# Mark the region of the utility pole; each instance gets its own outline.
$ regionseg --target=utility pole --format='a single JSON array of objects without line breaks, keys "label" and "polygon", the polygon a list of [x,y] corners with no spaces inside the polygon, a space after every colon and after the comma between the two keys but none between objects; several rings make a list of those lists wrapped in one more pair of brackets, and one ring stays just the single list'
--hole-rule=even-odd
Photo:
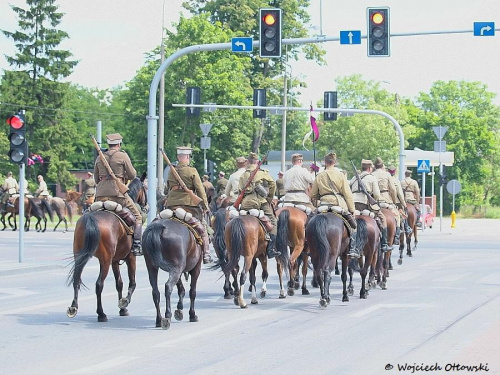
[{"label": "utility pole", "polygon": [[[160,82],[159,91],[159,114],[158,137],[158,148],[164,148],[164,106],[165,76],[165,72],[163,72]],[[157,152],[157,167],[158,185],[157,187],[160,192],[163,192],[164,179],[163,172],[164,167],[162,154]],[[163,64],[165,56],[164,39],[164,16],[165,0],[163,1],[162,16],[162,26],[161,49],[161,64]]]}]

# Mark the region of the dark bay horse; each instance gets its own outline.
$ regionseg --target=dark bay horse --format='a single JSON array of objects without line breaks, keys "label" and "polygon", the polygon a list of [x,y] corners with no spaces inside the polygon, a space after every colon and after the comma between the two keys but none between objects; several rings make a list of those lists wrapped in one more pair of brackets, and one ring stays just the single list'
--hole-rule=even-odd
[{"label": "dark bay horse", "polygon": [[[361,250],[362,256],[359,260],[359,271],[362,281],[360,292],[360,298],[365,300],[368,296],[368,291],[374,284],[374,274],[378,257],[378,253],[380,248],[380,231],[376,222],[372,217],[365,215],[356,216],[357,229],[356,238],[356,247]],[[348,268],[350,279],[348,288],[348,292],[351,296],[355,290],[352,283],[353,269],[350,264]],[[367,284],[366,282],[366,278],[369,273],[369,279]],[[356,260],[352,260],[351,262],[356,262]]]},{"label": "dark bay horse", "polygon": [[346,303],[349,299],[346,287],[347,275],[347,255],[349,247],[349,236],[346,228],[343,219],[332,213],[321,213],[313,216],[309,221],[306,227],[306,239],[314,271],[314,278],[318,282],[320,289],[320,306],[324,308],[330,303],[330,294],[329,290],[331,279],[331,272],[335,267],[336,260],[339,256],[342,261],[342,266],[341,279],[343,283],[343,292],[342,301]]},{"label": "dark bay horse", "polygon": [[[14,199],[13,206],[7,205],[6,211],[2,209],[1,213],[0,220],[3,226],[2,231],[6,229],[6,224],[5,219],[8,213],[7,222],[14,232],[17,230],[17,216],[19,213],[19,197]],[[29,231],[29,221],[31,214],[31,207],[29,199],[25,195],[24,200],[24,210],[25,220],[24,227],[25,231]]]},{"label": "dark bay horse", "polygon": [[[35,217],[37,220],[35,224],[35,230],[38,232],[45,232],[47,224],[47,214],[51,221],[53,221],[53,213],[52,208],[48,200],[36,197],[32,198],[29,198],[30,205],[31,211],[30,210],[31,215],[27,223],[27,231],[29,231],[31,220],[31,216]],[[41,226],[43,222],[43,227]]]},{"label": "dark bay horse", "polygon": [[414,238],[414,250],[416,250],[418,242],[417,235],[417,214],[415,206],[409,203],[406,204],[408,216],[407,218],[409,227],[412,229],[412,233],[408,234],[404,233],[405,241],[400,241],[399,250],[399,255],[398,264],[402,264],[403,260],[403,251],[405,247],[405,243],[406,241],[406,250],[407,250],[406,254],[410,257],[412,257],[412,253],[411,242],[413,236]]},{"label": "dark bay horse", "polygon": [[[183,320],[183,302],[185,291],[181,278],[182,274],[188,274],[191,278],[189,294],[190,299],[189,322],[197,322],[198,318],[195,312],[195,304],[197,280],[200,274],[202,261],[202,247],[197,243],[195,238],[186,225],[174,219],[160,219],[154,221],[145,231],[142,239],[145,261],[149,276],[153,299],[156,310],[156,327],[170,328],[172,314],[171,305],[171,295],[176,285],[179,298],[174,316],[177,321]],[[166,309],[164,318],[162,318],[160,308],[160,293],[158,287],[158,269],[168,272],[169,276],[165,286]]]},{"label": "dark bay horse", "polygon": [[[96,283],[97,313],[99,322],[107,322],[107,317],[103,310],[101,298],[105,280],[111,266],[115,279],[118,296],[119,316],[129,316],[127,308],[136,286],[135,274],[136,270],[136,257],[131,253],[132,241],[132,235],[115,214],[109,211],[103,210],[101,211],[90,211],[81,216],[75,226],[73,249],[74,257],[74,263],[68,277],[68,284],[73,284],[74,296],[71,306],[67,310],[68,317],[72,318],[76,316],[78,309],[78,295],[82,282],[81,278],[84,267],[93,256],[99,260],[100,270]],[[147,207],[147,195],[142,179],[136,178],[130,182],[128,194],[133,201],[139,204],[142,210]],[[129,283],[127,296],[122,299],[123,283],[120,272],[120,263],[123,259],[127,265]]]},{"label": "dark bay horse", "polygon": [[[287,265],[289,273],[289,278],[287,294],[290,296],[294,295],[296,281],[296,276],[299,270],[299,262],[297,261],[302,255],[302,295],[310,295],[306,283],[306,279],[308,264],[308,256],[306,251],[305,230],[305,224],[307,220],[307,214],[303,211],[295,207],[282,207],[275,212],[278,219],[278,223],[276,243],[276,250],[286,257],[284,259],[289,261]],[[283,272],[280,261],[278,263],[278,272],[280,283],[280,298],[285,298],[282,277]],[[290,254],[288,258],[288,247],[290,247]]]},{"label": "dark bay horse", "polygon": [[386,252],[379,255],[377,262],[376,273],[377,283],[383,290],[387,289],[387,278],[389,275],[390,258],[392,253],[394,240],[396,231],[396,220],[394,214],[390,209],[386,208],[382,208],[381,210],[385,217],[387,222],[387,242],[389,250]]}]

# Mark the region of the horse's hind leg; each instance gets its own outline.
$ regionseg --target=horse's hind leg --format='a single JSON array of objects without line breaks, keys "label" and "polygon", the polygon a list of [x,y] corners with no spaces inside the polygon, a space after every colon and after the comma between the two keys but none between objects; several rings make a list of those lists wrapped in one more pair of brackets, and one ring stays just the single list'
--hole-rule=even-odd
[{"label": "horse's hind leg", "polygon": [[173,290],[174,285],[179,281],[182,274],[181,272],[173,272],[169,274],[169,278],[165,284],[165,293],[166,303],[165,318],[161,320],[161,327],[164,329],[169,329],[170,327],[172,314],[171,307],[171,297]]},{"label": "horse's hind leg", "polygon": [[156,318],[155,327],[161,327],[162,318],[160,308],[160,293],[158,287],[158,272],[159,268],[154,266],[147,263],[149,279],[152,290],[152,296],[156,311]]},{"label": "horse's hind leg", "polygon": [[267,257],[262,255],[259,259],[261,264],[262,270],[262,278],[263,284],[261,290],[260,296],[261,298],[265,298],[267,293],[267,282],[268,276]]},{"label": "horse's hind leg", "polygon": [[195,306],[196,290],[197,282],[201,269],[201,264],[195,268],[191,273],[191,282],[189,294],[190,298],[190,303],[189,318],[190,322],[198,322],[198,318],[195,312]]},{"label": "horse's hind leg", "polygon": [[353,274],[354,272],[352,267],[350,266],[348,266],[349,282],[349,284],[347,288],[348,294],[352,296],[354,293],[354,289],[352,281],[353,279]]},{"label": "horse's hind leg", "polygon": [[256,263],[255,258],[253,263],[252,261],[252,265],[249,271],[250,286],[251,296],[251,304],[258,304],[258,302],[256,294]]},{"label": "horse's hind leg", "polygon": [[120,263],[116,262],[116,275],[115,270],[115,263],[113,263],[113,271],[115,274],[115,280],[118,273],[120,279],[121,285],[120,290],[117,283],[117,289],[119,296],[119,300],[120,316],[128,316],[128,312],[126,308],[130,303],[132,295],[135,290],[136,286],[135,273],[136,275],[136,259],[134,255],[129,255],[126,259],[128,274],[129,284],[126,297],[122,298],[123,283],[121,277],[119,269],[119,264]]},{"label": "horse's hind leg", "polygon": [[185,296],[185,289],[182,282],[182,278],[179,278],[179,279],[176,285],[177,287],[178,295],[179,299],[177,304],[177,308],[174,313],[174,318],[178,321],[182,321],[183,319],[183,300]]},{"label": "horse's hind leg", "polygon": [[102,305],[102,293],[104,285],[104,281],[108,273],[109,269],[109,265],[105,265],[101,264],[100,267],[100,271],[99,276],[96,282],[96,286],[95,290],[97,299],[97,308],[96,312],[98,316],[98,322],[107,322],[108,320],[106,315],[103,310]]}]

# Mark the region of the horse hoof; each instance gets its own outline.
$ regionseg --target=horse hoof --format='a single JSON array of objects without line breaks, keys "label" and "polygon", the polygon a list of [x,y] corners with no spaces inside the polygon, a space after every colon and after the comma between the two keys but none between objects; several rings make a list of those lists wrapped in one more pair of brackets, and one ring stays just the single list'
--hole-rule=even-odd
[{"label": "horse hoof", "polygon": [[198,322],[199,320],[198,321],[198,316],[196,315],[192,316],[191,315],[189,321],[192,322]]},{"label": "horse hoof", "polygon": [[302,288],[302,295],[309,295],[310,293],[307,288]]},{"label": "horse hoof", "polygon": [[328,305],[329,304],[325,301],[327,300],[321,299],[319,303],[321,308],[326,308]]},{"label": "horse hoof", "polygon": [[123,298],[119,300],[118,306],[121,310],[122,309],[126,308],[129,304],[129,301],[125,298]]},{"label": "horse hoof", "polygon": [[256,299],[252,299],[251,302],[251,304],[255,304],[254,305],[258,304],[258,300]]},{"label": "horse hoof", "polygon": [[231,295],[227,294],[225,294],[224,297],[224,299],[231,299]]},{"label": "horse hoof", "polygon": [[182,311],[177,309],[178,310],[175,310],[174,314],[174,318],[178,321],[182,321],[183,319],[183,313]]},{"label": "horse hoof", "polygon": [[170,327],[171,323],[171,319],[169,318],[162,318],[161,323],[161,328],[165,330],[168,330]]},{"label": "horse hoof", "polygon": [[340,271],[339,270],[335,270],[334,273],[336,275],[340,275]]},{"label": "horse hoof", "polygon": [[261,291],[260,296],[261,298],[265,298],[266,297],[266,293],[268,292],[264,291]]},{"label": "horse hoof", "polygon": [[381,284],[381,288],[382,290],[386,290],[387,289],[387,285],[385,282]]},{"label": "horse hoof", "polygon": [[393,266],[391,265],[389,265],[388,270],[393,270]]},{"label": "horse hoof", "polygon": [[403,261],[402,259],[398,259],[398,265],[400,265],[404,262]]},{"label": "horse hoof", "polygon": [[247,308],[247,304],[245,303],[241,305],[240,304],[240,308],[244,309]]},{"label": "horse hoof", "polygon": [[129,316],[129,313],[127,309],[120,309],[119,314],[121,316]]},{"label": "horse hoof", "polygon": [[239,302],[238,297],[234,297],[233,301],[236,306],[239,306]]},{"label": "horse hoof", "polygon": [[360,299],[367,299],[367,295],[368,297],[367,292],[366,294],[360,295]]},{"label": "horse hoof", "polygon": [[287,291],[288,296],[294,296],[295,292],[295,289],[289,288]]},{"label": "horse hoof", "polygon": [[107,322],[108,320],[106,315],[99,315],[98,318],[98,322]]},{"label": "horse hoof", "polygon": [[72,306],[73,307],[68,307],[67,312],[67,316],[70,318],[74,318],[77,314],[78,309],[77,308]]},{"label": "horse hoof", "polygon": [[298,282],[295,282],[294,285],[294,289],[297,290],[299,289],[300,285]]},{"label": "horse hoof", "polygon": [[[349,302],[349,298],[350,297],[346,296],[342,298],[342,302]],[[329,299],[328,302],[330,302]]]}]

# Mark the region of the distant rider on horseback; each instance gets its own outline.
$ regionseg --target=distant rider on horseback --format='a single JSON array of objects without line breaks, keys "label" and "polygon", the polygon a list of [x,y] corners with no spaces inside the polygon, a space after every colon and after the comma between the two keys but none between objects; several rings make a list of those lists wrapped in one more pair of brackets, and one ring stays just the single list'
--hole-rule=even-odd
[{"label": "distant rider on horseback", "polygon": [[402,223],[404,226],[405,233],[409,236],[412,232],[412,228],[409,226],[407,217],[404,216],[403,213],[407,216],[406,199],[405,201],[404,193],[401,184],[401,182],[395,177],[397,168],[394,166],[389,166],[388,171],[391,176],[391,180],[394,184],[396,189],[397,194],[396,199],[396,205],[400,211],[402,219]]},{"label": "distant rider on horseback", "polygon": [[302,205],[310,208],[312,213],[315,208],[312,204],[309,196],[312,185],[314,181],[314,175],[310,173],[307,169],[302,166],[303,162],[303,155],[297,153],[292,155],[291,162],[292,160],[292,167],[285,172],[283,176],[285,194],[283,200],[284,202],[291,203],[298,205]]},{"label": "distant rider on horseback", "polygon": [[17,180],[13,177],[13,173],[9,171],[2,187],[4,192],[4,193],[2,197],[2,206],[3,211],[7,211],[7,205],[9,201],[10,197],[11,197],[19,192],[19,186]]},{"label": "distant rider on horseback", "polygon": [[407,169],[405,172],[405,179],[401,180],[401,185],[404,193],[406,201],[414,206],[417,212],[417,223],[421,222],[420,221],[420,207],[419,203],[420,199],[420,190],[417,181],[411,177],[412,171]]}]

